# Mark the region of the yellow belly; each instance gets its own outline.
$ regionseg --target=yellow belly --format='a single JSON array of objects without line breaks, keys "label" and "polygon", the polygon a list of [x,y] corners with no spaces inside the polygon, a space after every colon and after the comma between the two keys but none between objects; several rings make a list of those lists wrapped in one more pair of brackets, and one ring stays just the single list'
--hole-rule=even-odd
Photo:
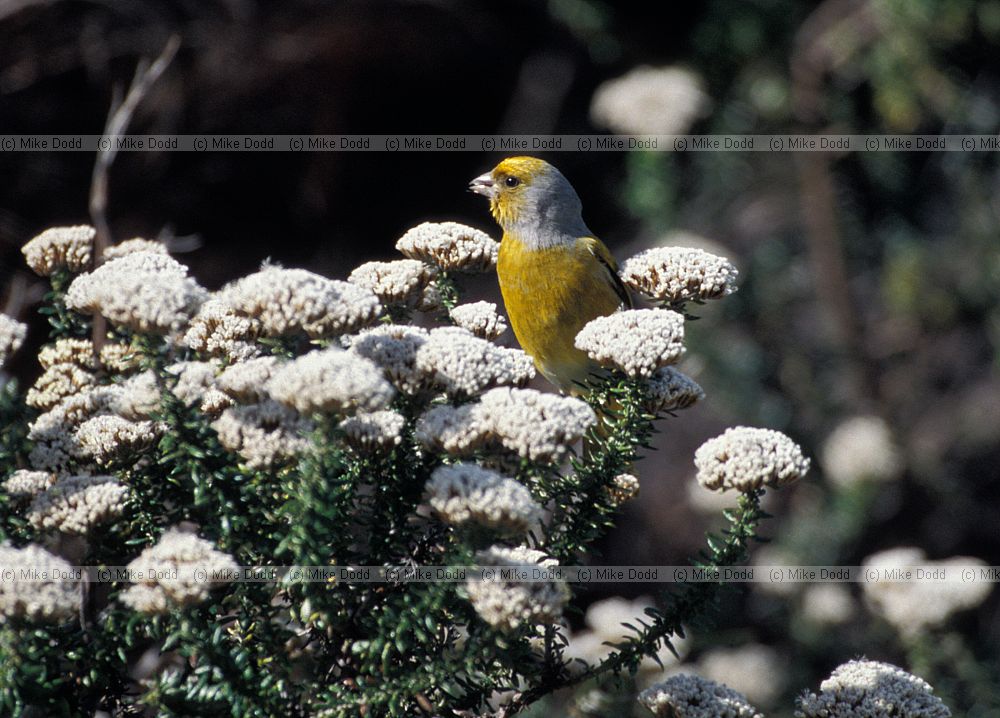
[{"label": "yellow belly", "polygon": [[505,233],[500,246],[497,269],[500,288],[511,326],[523,350],[532,357],[538,370],[550,381],[565,391],[573,391],[577,388],[574,383],[585,380],[596,368],[585,353],[575,348],[573,340],[582,327],[594,318],[615,312],[621,301],[607,277],[607,271],[581,241],[573,246],[531,250]]}]

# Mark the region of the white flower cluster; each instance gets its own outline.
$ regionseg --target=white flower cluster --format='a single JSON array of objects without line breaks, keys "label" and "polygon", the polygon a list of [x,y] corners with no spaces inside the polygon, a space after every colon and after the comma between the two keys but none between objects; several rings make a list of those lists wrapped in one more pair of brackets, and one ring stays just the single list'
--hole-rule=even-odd
[{"label": "white flower cluster", "polygon": [[711,254],[701,249],[680,247],[655,247],[643,251],[628,259],[623,263],[619,274],[625,285],[653,299],[673,303],[714,299],[726,296],[736,291],[737,269],[725,258]]},{"label": "white flower cluster", "polygon": [[499,347],[459,327],[440,327],[432,330],[416,352],[415,363],[416,369],[425,377],[427,382],[451,395],[464,396],[475,396],[488,389],[500,386],[522,386],[535,376],[533,360],[524,352],[518,349]]},{"label": "white flower cluster", "polygon": [[106,248],[103,253],[103,260],[108,261],[131,254],[142,252],[147,252],[163,254],[168,254],[167,246],[161,242],[137,237],[123,241],[117,244],[112,245]]},{"label": "white flower cluster", "polygon": [[499,244],[482,231],[454,222],[425,222],[407,231],[396,243],[396,249],[409,258],[423,261],[436,266],[445,271],[484,272],[490,271],[496,264],[499,248]]},{"label": "white flower cluster", "polygon": [[86,225],[54,227],[42,232],[23,246],[22,251],[28,265],[35,273],[44,276],[49,276],[61,270],[67,270],[74,273],[82,272],[91,265],[93,253],[93,242],[96,232],[94,228]]},{"label": "white flower cluster", "polygon": [[272,337],[304,333],[313,338],[331,337],[354,331],[372,322],[380,314],[381,306],[376,296],[368,289],[348,282],[329,279],[303,269],[287,269],[272,265],[264,265],[260,271],[230,283],[216,294],[216,299],[235,314],[257,320],[263,334]]},{"label": "white flower cluster", "polygon": [[25,469],[20,469],[13,472],[3,483],[3,489],[8,495],[20,498],[33,496],[43,491],[53,484],[56,480],[55,473]]},{"label": "white flower cluster", "polygon": [[28,520],[36,530],[54,530],[67,534],[84,535],[93,527],[122,515],[129,489],[111,476],[74,475],[61,478],[45,490],[34,497],[27,514]]},{"label": "white flower cluster", "polygon": [[902,457],[893,439],[891,430],[884,420],[875,416],[857,416],[845,420],[828,436],[822,450],[821,461],[825,473],[835,485],[846,487],[865,481],[887,481],[897,478],[903,469]]},{"label": "white flower cluster", "polygon": [[[953,614],[980,605],[992,591],[992,584],[985,582],[936,581],[924,579],[917,581],[891,581],[865,582],[862,586],[867,605],[903,635],[912,636],[941,625]],[[959,556],[940,561],[928,561],[922,549],[902,547],[879,552],[864,559],[862,566],[866,569],[874,569],[881,575],[890,569],[904,569],[915,566],[938,567],[968,566],[977,572],[987,564],[979,558]]]},{"label": "white flower cluster", "polygon": [[103,399],[109,411],[129,420],[143,420],[148,418],[159,409],[161,400],[161,393],[156,374],[151,370],[146,370],[119,383],[95,388],[96,396]]},{"label": "white flower cluster", "polygon": [[138,350],[131,345],[117,342],[110,342],[103,345],[99,353],[94,350],[93,344],[89,339],[61,338],[42,347],[39,352],[37,358],[43,369],[50,370],[65,364],[70,364],[87,371],[104,371],[116,373],[128,373],[138,368]]},{"label": "white flower cluster", "polygon": [[344,419],[339,425],[340,430],[344,432],[344,436],[346,443],[359,453],[369,453],[376,450],[389,448],[400,444],[405,423],[405,417],[391,409],[371,412],[359,412],[354,416]]},{"label": "white flower cluster", "polygon": [[[542,580],[522,582],[500,580],[490,581],[469,578],[465,585],[469,599],[477,613],[486,623],[502,631],[514,630],[524,625],[554,624],[560,620],[563,608],[568,600],[570,591],[562,580]],[[482,567],[498,567],[507,566],[530,571],[536,569],[555,568],[559,564],[553,559],[547,558],[542,552],[522,546],[513,548],[494,546],[489,549],[477,553],[476,560]]]},{"label": "white flower cluster", "polygon": [[456,406],[446,405],[434,406],[425,412],[418,420],[414,434],[417,441],[426,447],[435,451],[442,451],[452,456],[467,456],[484,447],[490,438],[490,422],[479,403]]},{"label": "white flower cluster", "polygon": [[107,467],[123,459],[130,458],[154,446],[164,431],[164,425],[151,421],[132,421],[113,414],[103,414],[84,421],[77,429],[74,436],[77,457],[89,459],[99,466]]},{"label": "white flower cluster", "polygon": [[684,354],[684,317],[677,312],[658,309],[623,310],[608,316],[599,317],[586,324],[576,337],[575,346],[587,353],[589,357],[602,366],[618,368],[630,376],[649,377],[659,368],[676,362]]},{"label": "white flower cluster", "polygon": [[188,275],[187,268],[164,253],[138,252],[110,260],[94,270],[75,279],[66,293],[66,303],[69,308],[85,314],[102,314],[113,324],[126,327],[138,332],[165,334],[180,330],[197,311],[202,302],[207,298],[207,291]]},{"label": "white flower cluster", "polygon": [[303,435],[313,430],[313,423],[293,410],[273,400],[267,400],[256,403],[227,408],[211,425],[218,435],[220,443],[226,448],[239,454],[251,469],[270,469],[288,462],[307,450],[311,444]]},{"label": "white flower cluster", "polygon": [[728,428],[723,434],[703,443],[696,452],[695,461],[698,482],[707,489],[720,490],[734,489],[745,492],[758,489],[765,485],[777,488],[796,481],[807,473],[810,463],[803,455],[800,447],[783,433],[774,430],[746,427]]},{"label": "white flower cluster", "polygon": [[374,363],[356,354],[335,348],[328,348],[307,353],[277,368],[267,383],[265,389],[273,399],[302,413],[325,412],[350,413],[356,410],[373,411],[386,408],[396,393]]},{"label": "white flower cluster", "polygon": [[762,714],[757,711],[742,694],[725,686],[695,675],[677,674],[647,689],[638,695],[638,700],[658,718],[763,718]]},{"label": "white flower cluster", "polygon": [[240,402],[253,402],[265,400],[270,397],[264,386],[280,365],[278,357],[266,356],[246,360],[227,367],[216,379],[216,386],[228,395]]},{"label": "white flower cluster", "polygon": [[532,497],[530,491],[519,482],[473,464],[457,464],[435,468],[426,487],[429,504],[437,512],[444,522],[454,525],[471,523],[515,534],[525,534],[542,519],[542,508]]},{"label": "white flower cluster", "polygon": [[672,367],[668,366],[658,369],[646,382],[647,397],[646,408],[650,413],[669,412],[685,409],[702,400],[705,395],[703,389],[691,378]]},{"label": "white flower cluster", "polygon": [[78,616],[81,605],[81,593],[77,583],[56,578],[45,580],[26,580],[21,577],[33,571],[45,572],[48,576],[71,574],[71,566],[65,561],[37,545],[29,545],[17,550],[7,545],[0,545],[0,566],[11,570],[11,577],[0,582],[0,624],[16,618],[36,622],[60,623],[68,621]]},{"label": "white flower cluster", "polygon": [[41,414],[29,425],[28,438],[34,445],[28,456],[31,467],[38,470],[55,471],[64,470],[77,454],[74,438],[75,429],[84,421],[106,409],[106,401],[103,392],[96,390],[87,390],[73,396],[68,397],[49,410]]},{"label": "white flower cluster", "polygon": [[0,313],[0,368],[4,365],[9,357],[19,349],[25,339],[27,331],[27,325],[17,321],[8,315]]},{"label": "white flower cluster", "polygon": [[141,353],[131,344],[116,342],[105,343],[100,350],[99,355],[100,363],[106,371],[127,374],[140,368]]},{"label": "white flower cluster", "polygon": [[616,476],[607,488],[607,493],[609,497],[616,506],[620,506],[638,496],[640,489],[640,483],[638,478],[631,474],[624,473]]},{"label": "white flower cluster", "polygon": [[398,389],[407,394],[417,394],[426,388],[427,383],[423,373],[416,366],[417,352],[426,341],[429,334],[424,328],[391,324],[376,327],[364,331],[357,336],[352,338],[350,351],[371,361],[381,368],[387,378]]},{"label": "white flower cluster", "polygon": [[541,392],[531,389],[515,389],[500,387],[487,392],[478,402],[457,407],[441,406],[431,408],[418,420],[415,436],[423,445],[457,456],[466,456],[482,448],[492,450],[503,449],[513,452],[522,458],[541,463],[554,463],[562,460],[572,445],[576,443],[597,420],[593,410],[581,400]]},{"label": "white flower cluster", "polygon": [[508,327],[506,320],[497,311],[497,304],[490,302],[481,301],[455,306],[449,313],[451,319],[458,326],[485,340],[494,340],[505,332]]},{"label": "white flower cluster", "polygon": [[222,411],[235,403],[232,398],[217,387],[217,373],[222,365],[216,361],[182,361],[166,367],[166,372],[175,375],[178,379],[170,390],[181,402],[188,406],[198,406],[202,412],[215,417]]},{"label": "white flower cluster", "polygon": [[833,626],[847,622],[855,615],[855,603],[849,590],[839,583],[819,583],[807,587],[803,590],[801,604],[801,615],[809,621],[820,626]]},{"label": "white flower cluster", "polygon": [[569,397],[563,397],[530,389],[499,388],[486,393],[481,397],[481,404],[491,422],[490,430],[504,447],[516,453],[522,458],[538,462],[556,462],[561,460],[573,444],[580,440],[597,419],[592,409],[583,401]]},{"label": "white flower cluster", "polygon": [[[127,566],[129,570],[135,572],[141,571],[150,578],[127,589],[119,595],[119,600],[137,612],[149,615],[164,615],[174,610],[198,604],[208,599],[211,591],[227,582],[223,577],[239,568],[230,556],[217,550],[211,542],[176,529],[171,529],[163,534],[156,544],[146,549]],[[158,576],[177,576],[174,578],[155,578]]]},{"label": "white flower cluster", "polygon": [[799,699],[796,718],[867,718],[871,716],[898,716],[908,718],[949,718],[952,714],[940,699],[933,695],[933,688],[921,679],[891,664],[865,660],[853,660],[839,666],[820,686],[820,694],[808,693]]},{"label": "white flower cluster", "polygon": [[[28,437],[35,445],[27,458],[33,468],[45,470],[64,470],[76,458],[84,458],[75,433],[78,427],[91,418],[112,414],[124,419],[139,421],[145,420],[160,404],[160,391],[156,381],[156,376],[151,370],[131,377],[118,384],[88,387],[63,399],[28,425]],[[94,426],[95,438],[98,432]]]},{"label": "white flower cluster", "polygon": [[93,344],[90,340],[74,338],[61,338],[41,348],[38,354],[37,359],[42,368],[47,370],[62,364],[71,364],[83,369],[94,370],[99,368],[99,363],[95,354]]},{"label": "white flower cluster", "polygon": [[658,68],[639,66],[621,77],[605,82],[597,88],[591,101],[590,114],[594,123],[622,134],[685,134],[693,123],[706,114],[711,104],[702,87],[701,79],[689,70],[671,66]]},{"label": "white flower cluster", "polygon": [[46,410],[50,409],[67,397],[77,394],[83,390],[96,384],[98,379],[93,373],[81,368],[75,364],[66,362],[53,365],[46,369],[29,389],[25,397],[25,401],[28,405],[41,410]]},{"label": "white flower cluster", "polygon": [[707,679],[721,683],[745,696],[748,700],[760,705],[771,705],[783,692],[788,682],[788,666],[775,649],[767,645],[756,643],[749,643],[735,647],[717,647],[705,652],[698,661],[696,672]]},{"label": "white flower cluster", "polygon": [[261,324],[257,319],[239,314],[222,299],[217,293],[203,303],[196,315],[191,319],[188,329],[180,339],[181,344],[204,354],[215,357],[223,357],[235,362],[242,362],[260,354],[262,350],[254,343],[261,331]]},{"label": "white flower cluster", "polygon": [[436,270],[424,262],[413,259],[366,262],[352,271],[348,278],[349,282],[365,288],[374,293],[383,304],[390,304],[416,306],[422,299],[423,291],[436,274]]}]

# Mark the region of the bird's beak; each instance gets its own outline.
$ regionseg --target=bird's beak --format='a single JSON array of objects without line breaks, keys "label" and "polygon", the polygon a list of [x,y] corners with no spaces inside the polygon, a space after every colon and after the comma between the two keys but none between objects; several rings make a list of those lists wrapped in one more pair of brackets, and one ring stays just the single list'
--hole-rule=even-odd
[{"label": "bird's beak", "polygon": [[492,199],[495,193],[495,185],[490,173],[486,173],[477,177],[470,182],[469,191],[488,197]]}]

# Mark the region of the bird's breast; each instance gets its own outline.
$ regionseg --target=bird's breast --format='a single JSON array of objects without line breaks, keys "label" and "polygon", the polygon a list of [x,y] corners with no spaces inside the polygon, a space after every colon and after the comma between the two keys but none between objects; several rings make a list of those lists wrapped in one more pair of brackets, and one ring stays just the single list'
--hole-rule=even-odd
[{"label": "bird's breast", "polygon": [[537,368],[550,380],[565,389],[571,388],[572,382],[584,380],[593,367],[586,355],[574,346],[575,336],[584,325],[596,317],[611,314],[618,308],[620,300],[607,277],[606,270],[582,242],[531,250],[509,234],[505,234],[500,245],[497,269],[500,288],[512,328],[521,346],[535,361]]}]

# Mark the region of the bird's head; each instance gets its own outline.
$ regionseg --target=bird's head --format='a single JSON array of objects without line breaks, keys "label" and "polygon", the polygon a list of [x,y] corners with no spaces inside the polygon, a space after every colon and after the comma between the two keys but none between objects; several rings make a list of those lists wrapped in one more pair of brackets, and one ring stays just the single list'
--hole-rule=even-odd
[{"label": "bird's head", "polygon": [[536,236],[581,236],[588,233],[583,223],[581,202],[573,187],[560,171],[546,161],[534,157],[521,156],[506,158],[490,171],[472,180],[469,190],[489,198],[492,215],[506,232],[514,232],[526,238]]}]

